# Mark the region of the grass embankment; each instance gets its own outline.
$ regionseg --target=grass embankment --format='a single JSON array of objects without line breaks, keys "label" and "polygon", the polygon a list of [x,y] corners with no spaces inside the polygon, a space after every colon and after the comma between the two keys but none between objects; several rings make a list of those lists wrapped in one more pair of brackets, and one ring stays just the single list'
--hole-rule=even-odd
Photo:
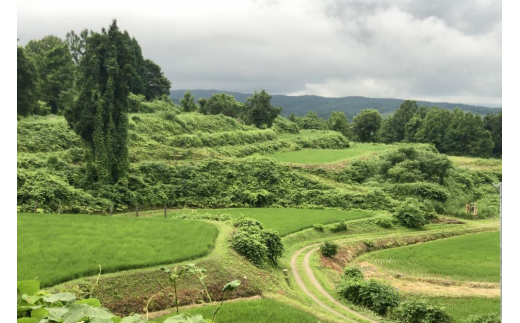
[{"label": "grass embankment", "polygon": [[451,238],[444,240],[403,247],[396,248],[370,253],[361,257],[360,260],[366,260],[385,269],[422,277],[435,276],[446,277],[454,280],[488,282],[500,282],[500,247],[499,232],[487,232]]},{"label": "grass embankment", "polygon": [[270,157],[282,162],[300,164],[326,164],[352,160],[375,155],[383,153],[391,150],[396,149],[396,145],[375,144],[361,143],[356,143],[349,148],[340,150],[336,149],[305,149],[296,151],[284,152],[278,152],[271,154],[265,156]]},{"label": "grass embankment", "polygon": [[[262,223],[266,229],[276,230],[282,236],[284,236],[304,229],[309,228],[318,223],[325,224],[336,222],[343,220],[348,221],[370,217],[378,214],[374,211],[358,210],[348,211],[333,209],[307,209],[285,208],[231,208],[229,209],[202,209],[191,212],[215,214],[228,214],[233,217],[238,217],[242,216],[255,219]],[[172,212],[174,217],[187,212]]]},{"label": "grass embankment", "polygon": [[[257,300],[252,300],[228,303],[224,303],[217,316],[219,322],[236,323],[248,323],[252,322],[259,323],[272,323],[276,322],[299,323],[314,323],[319,321],[316,317],[304,311],[271,299],[261,299]],[[216,306],[206,306],[192,308],[181,312],[192,314],[201,314],[206,318],[211,318]],[[155,322],[161,323],[167,318],[177,314],[171,314],[155,319]]]},{"label": "grass embankment", "polygon": [[173,220],[160,222],[156,219],[129,219],[88,215],[24,214],[18,214],[17,229],[17,280],[39,279],[44,287],[72,279],[95,274],[99,271],[98,265],[102,266],[102,273],[168,263],[172,263],[204,256],[213,248],[219,230],[214,225],[198,221],[182,220]]}]

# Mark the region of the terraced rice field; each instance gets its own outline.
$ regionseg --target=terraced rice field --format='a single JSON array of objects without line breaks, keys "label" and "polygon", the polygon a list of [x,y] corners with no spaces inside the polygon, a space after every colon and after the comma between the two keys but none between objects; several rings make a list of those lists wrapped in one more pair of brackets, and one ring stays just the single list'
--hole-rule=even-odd
[{"label": "terraced rice field", "polygon": [[363,158],[373,157],[379,154],[387,152],[391,150],[396,149],[395,145],[356,143],[349,148],[345,149],[305,149],[297,151],[285,152],[278,152],[266,155],[266,157],[270,157],[275,159],[280,162],[300,164],[327,164],[348,161]]},{"label": "terraced rice field", "polygon": [[97,274],[101,264],[103,273],[175,262],[196,258],[207,254],[214,246],[218,231],[214,225],[200,221],[186,220],[170,220],[135,218],[122,218],[87,215],[28,214],[19,213],[17,220],[17,280],[31,280],[36,278],[41,281],[41,286],[48,286],[79,277]]},{"label": "terraced rice field", "polygon": [[453,280],[487,282],[500,282],[500,236],[499,231],[473,234],[403,247],[388,249],[367,254],[359,258],[359,262],[365,260],[382,268],[389,271],[424,277],[435,277]]}]

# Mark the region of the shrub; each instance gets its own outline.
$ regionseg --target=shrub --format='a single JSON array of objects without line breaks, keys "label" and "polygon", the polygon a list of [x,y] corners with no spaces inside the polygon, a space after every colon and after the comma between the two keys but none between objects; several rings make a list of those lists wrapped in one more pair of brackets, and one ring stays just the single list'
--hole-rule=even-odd
[{"label": "shrub", "polygon": [[263,241],[267,248],[267,257],[273,264],[277,264],[277,259],[281,257],[284,251],[284,246],[279,235],[276,231],[270,230],[266,230],[261,232],[261,236],[263,239]]},{"label": "shrub", "polygon": [[268,247],[264,243],[262,236],[260,232],[251,233],[251,232],[239,230],[236,234],[234,234],[231,242],[232,248],[245,257],[250,261],[256,266],[260,268],[263,267],[268,254]]},{"label": "shrub", "polygon": [[367,281],[360,279],[346,279],[344,278],[336,288],[339,294],[356,305],[367,307],[380,315],[386,315],[389,310],[396,307],[399,303],[399,295],[396,289],[388,285],[383,284],[373,280]]},{"label": "shrub", "polygon": [[468,323],[501,323],[501,319],[499,314],[497,313],[490,313],[492,314],[477,315],[469,317],[465,322]]},{"label": "shrub", "polygon": [[396,211],[393,216],[399,221],[399,223],[406,227],[413,228],[418,228],[428,223],[425,217],[424,205],[413,198],[409,198],[402,202]]},{"label": "shrub", "polygon": [[332,232],[336,232],[345,231],[347,230],[347,226],[345,221],[341,221],[341,222],[331,225],[330,230]]},{"label": "shrub", "polygon": [[253,230],[263,230],[263,226],[259,221],[249,218],[239,218],[234,221],[233,225],[238,228],[242,230],[246,230],[247,231],[252,229]]},{"label": "shrub", "polygon": [[362,279],[364,278],[362,273],[360,269],[357,267],[346,267],[343,272],[343,273],[342,277],[346,279]]},{"label": "shrub", "polygon": [[313,224],[313,229],[319,232],[323,232],[324,230],[324,226],[321,224],[315,224],[314,226]]},{"label": "shrub", "polygon": [[422,300],[409,300],[403,302],[396,308],[392,311],[390,316],[398,322],[407,323],[450,323],[454,321],[451,318],[444,309],[444,308],[432,305]]},{"label": "shrub", "polygon": [[328,257],[332,257],[337,254],[338,249],[338,245],[336,243],[327,241],[327,242],[324,243],[320,245],[320,251],[323,256]]},{"label": "shrub", "polygon": [[373,222],[377,225],[383,228],[389,229],[390,228],[393,226],[392,221],[392,219],[386,218],[379,218],[381,219],[377,219]]}]

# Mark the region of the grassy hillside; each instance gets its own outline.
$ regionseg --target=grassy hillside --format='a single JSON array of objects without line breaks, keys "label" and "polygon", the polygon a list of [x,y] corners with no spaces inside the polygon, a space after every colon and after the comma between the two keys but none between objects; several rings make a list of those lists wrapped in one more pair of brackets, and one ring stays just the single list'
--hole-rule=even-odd
[{"label": "grassy hillside", "polygon": [[[353,96],[338,98],[329,98],[311,95],[295,96],[277,95],[273,95],[271,102],[274,106],[278,106],[283,108],[282,115],[288,117],[292,112],[297,116],[302,116],[311,111],[315,111],[321,118],[328,118],[332,111],[342,111],[351,119],[363,109],[377,109],[382,115],[387,115],[392,113],[399,108],[400,104],[405,101],[402,99],[372,98]],[[458,107],[463,110],[484,115],[488,113],[497,113],[501,111],[501,108],[490,108],[464,104],[459,104],[438,102],[416,101],[421,106],[436,106],[450,110]],[[252,94],[215,90],[191,90],[191,93],[197,98],[210,98],[213,94],[222,93],[232,94],[237,101],[244,102]],[[170,96],[174,102],[179,102],[186,90],[175,90],[170,92]]]},{"label": "grassy hillside", "polygon": [[101,264],[103,273],[181,261],[200,257],[206,254],[213,248],[218,231],[216,227],[208,223],[187,220],[129,219],[86,215],[21,214],[17,217],[17,258],[17,280],[31,280],[37,277],[44,287],[75,278],[97,274]]}]

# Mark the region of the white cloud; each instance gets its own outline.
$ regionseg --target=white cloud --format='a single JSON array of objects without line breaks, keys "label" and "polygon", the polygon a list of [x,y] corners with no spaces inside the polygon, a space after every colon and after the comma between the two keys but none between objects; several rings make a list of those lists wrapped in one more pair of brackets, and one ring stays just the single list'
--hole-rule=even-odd
[{"label": "white cloud", "polygon": [[86,28],[97,30],[109,24],[112,18],[117,18],[120,28],[128,30],[141,44],[144,55],[159,63],[172,82],[172,88],[213,88],[246,92],[264,88],[270,93],[313,94],[328,96],[358,95],[376,97],[457,99],[459,103],[501,102],[501,1],[376,1],[372,0],[346,1],[253,1],[95,1],[90,2],[40,1],[18,1],[18,32],[22,42],[52,33],[63,37],[68,30]]}]

